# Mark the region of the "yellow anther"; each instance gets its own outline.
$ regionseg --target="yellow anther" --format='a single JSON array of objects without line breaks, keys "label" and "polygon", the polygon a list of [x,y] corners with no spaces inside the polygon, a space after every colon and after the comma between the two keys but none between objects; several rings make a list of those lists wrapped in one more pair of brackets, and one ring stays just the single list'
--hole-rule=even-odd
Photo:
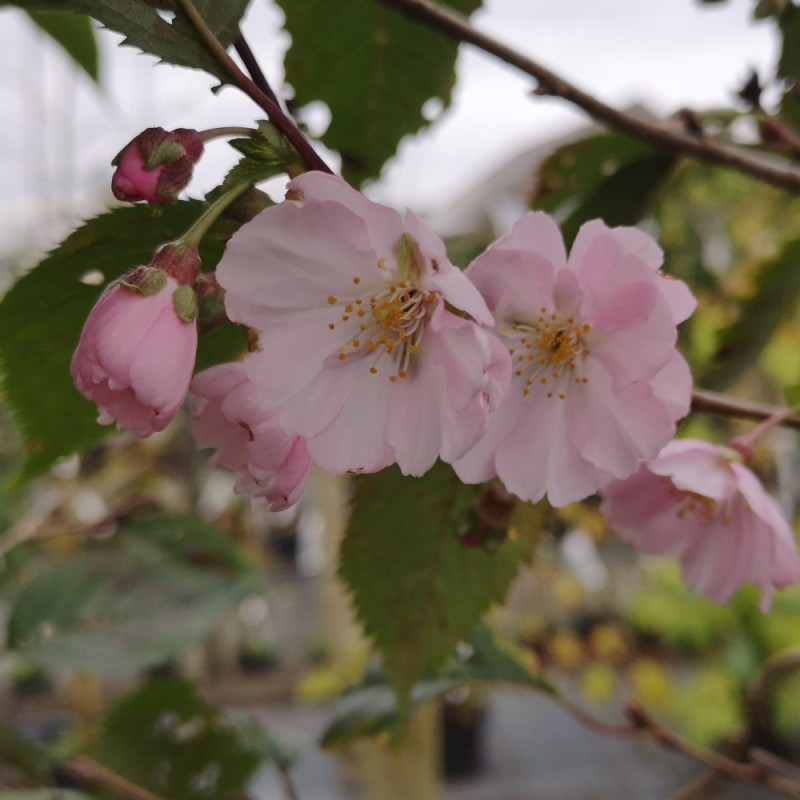
[{"label": "yellow anther", "polygon": [[336,297],[331,295],[332,296],[328,296],[327,300],[328,304],[333,305],[337,303],[338,302]]}]

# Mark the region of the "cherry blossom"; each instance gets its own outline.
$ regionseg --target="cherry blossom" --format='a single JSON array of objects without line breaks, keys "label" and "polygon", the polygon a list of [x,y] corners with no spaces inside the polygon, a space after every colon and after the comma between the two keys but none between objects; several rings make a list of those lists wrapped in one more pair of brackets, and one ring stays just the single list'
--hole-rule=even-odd
[{"label": "cherry blossom", "polygon": [[374,472],[396,461],[405,474],[421,475],[440,457],[449,462],[463,454],[484,431],[490,411],[503,396],[510,378],[510,358],[498,341],[474,321],[490,326],[494,321],[476,287],[448,261],[443,243],[410,211],[403,215],[369,200],[335,176],[311,171],[291,181],[286,201],[267,209],[233,235],[217,271],[217,280],[226,291],[226,308],[230,318],[257,331],[259,349],[248,360],[248,369],[264,408],[280,409],[280,423],[288,432],[306,437],[313,460],[329,472]]},{"label": "cherry blossom", "polygon": [[744,582],[755,584],[761,591],[761,609],[766,612],[770,605],[774,587],[784,587],[800,580],[800,562],[790,527],[776,503],[767,493],[753,472],[740,462],[738,454],[702,441],[685,439],[674,441],[665,446],[657,457],[643,464],[636,474],[622,481],[612,483],[603,490],[603,509],[613,529],[642,552],[677,557],[680,561],[683,578],[687,585],[718,603],[728,602]]},{"label": "cherry blossom", "polygon": [[498,475],[510,492],[533,502],[545,496],[558,507],[589,496],[610,479],[623,478],[635,472],[641,459],[655,456],[674,434],[676,420],[688,413],[691,389],[689,368],[676,349],[676,325],[690,315],[696,303],[685,285],[660,273],[661,251],[650,237],[635,228],[609,228],[597,220],[581,227],[568,259],[558,226],[549,216],[541,212],[524,215],[507,236],[494,244],[471,264],[466,273],[482,293],[497,321],[496,333],[513,359],[512,388],[477,445],[453,464],[462,480],[479,483]]},{"label": "cherry blossom", "polygon": [[164,429],[177,413],[186,397],[194,365],[197,343],[197,331],[191,304],[184,302],[184,293],[193,299],[191,290],[160,270],[141,266],[113,284],[103,293],[85,322],[78,345],[72,357],[70,373],[78,390],[99,407],[99,424],[117,422],[120,429],[130,430],[142,437]]},{"label": "cherry blossom", "polygon": [[249,494],[255,500],[265,500],[274,511],[285,509],[300,500],[312,465],[303,437],[287,434],[280,426],[277,412],[265,412],[258,404],[255,387],[249,380],[244,362],[219,364],[199,373],[192,380],[192,412],[197,447],[217,449],[213,462],[230,469],[236,473],[235,489],[238,493]]}]

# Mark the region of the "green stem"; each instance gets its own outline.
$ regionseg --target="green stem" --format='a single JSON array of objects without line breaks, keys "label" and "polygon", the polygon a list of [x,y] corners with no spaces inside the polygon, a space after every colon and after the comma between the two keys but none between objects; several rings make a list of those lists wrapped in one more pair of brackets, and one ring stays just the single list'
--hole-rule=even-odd
[{"label": "green stem", "polygon": [[241,182],[215,200],[203,213],[190,228],[175,244],[196,248],[210,228],[228,206],[251,186],[251,182]]},{"label": "green stem", "polygon": [[255,129],[237,126],[231,126],[229,127],[218,127],[198,132],[201,139],[205,142],[215,138],[238,135],[251,136],[257,133]]}]

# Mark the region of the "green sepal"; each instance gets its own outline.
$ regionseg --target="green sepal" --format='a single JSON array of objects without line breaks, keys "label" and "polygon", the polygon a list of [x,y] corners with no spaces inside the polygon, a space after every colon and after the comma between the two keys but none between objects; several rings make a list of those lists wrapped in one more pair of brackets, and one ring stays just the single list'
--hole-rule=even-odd
[{"label": "green sepal", "polygon": [[154,296],[163,290],[167,284],[168,279],[166,273],[159,269],[147,266],[141,266],[136,268],[120,278],[119,283],[125,288],[137,294],[144,296]]},{"label": "green sepal", "polygon": [[189,285],[182,285],[177,288],[173,294],[173,304],[175,311],[177,317],[184,322],[189,323],[194,322],[198,314],[198,302],[194,290]]},{"label": "green sepal", "polygon": [[163,164],[173,162],[186,154],[185,147],[180,143],[170,139],[166,139],[144,155],[144,165],[146,170],[150,171]]}]

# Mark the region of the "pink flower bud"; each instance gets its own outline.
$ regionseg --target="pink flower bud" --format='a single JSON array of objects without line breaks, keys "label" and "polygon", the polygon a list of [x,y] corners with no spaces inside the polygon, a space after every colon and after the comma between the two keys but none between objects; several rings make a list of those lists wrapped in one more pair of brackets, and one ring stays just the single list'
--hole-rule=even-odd
[{"label": "pink flower bud", "polygon": [[132,140],[115,158],[112,162],[117,168],[112,178],[112,191],[117,199],[129,202],[146,201],[152,203],[165,203],[174,200],[191,179],[193,166],[203,153],[203,142],[197,131],[183,128],[168,132],[160,128],[148,128]]},{"label": "pink flower bud", "polygon": [[[78,390],[99,407],[99,424],[109,424],[116,421],[120,429],[130,430],[142,437],[164,429],[178,412],[186,396],[193,371],[197,342],[196,323],[186,311],[185,299],[177,295],[191,290],[160,270],[140,266],[109,287],[94,306],[84,326],[71,363],[70,373]],[[181,316],[175,306],[181,306]]]},{"label": "pink flower bud", "polygon": [[304,491],[311,465],[305,438],[285,432],[279,423],[280,409],[265,411],[259,403],[256,386],[251,382],[244,362],[235,362],[216,365],[197,374],[192,383],[192,411],[197,445],[201,448],[213,448],[217,450],[212,462],[233,470],[236,476],[236,492],[250,494],[253,500],[267,501],[273,511],[283,510],[297,502]]}]

